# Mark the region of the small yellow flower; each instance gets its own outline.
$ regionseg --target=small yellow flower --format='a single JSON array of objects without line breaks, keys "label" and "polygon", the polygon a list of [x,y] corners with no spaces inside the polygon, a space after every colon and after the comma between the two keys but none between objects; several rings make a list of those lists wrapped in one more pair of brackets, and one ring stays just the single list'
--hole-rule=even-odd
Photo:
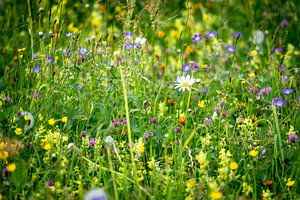
[{"label": "small yellow flower", "polygon": [[189,45],[187,46],[186,46],[185,50],[185,54],[188,55],[190,55],[192,51],[192,49],[190,45]]},{"label": "small yellow flower", "polygon": [[196,179],[190,179],[186,181],[186,187],[190,189],[191,188],[193,188],[196,184],[196,182],[197,184]]},{"label": "small yellow flower", "polygon": [[250,151],[249,154],[250,156],[255,157],[258,155],[258,151],[254,149]]},{"label": "small yellow flower", "polygon": [[236,162],[232,161],[232,163],[231,161],[229,166],[231,170],[237,170],[238,168],[238,164]]},{"label": "small yellow flower", "polygon": [[252,78],[256,76],[254,72],[250,72],[248,75],[251,79]]},{"label": "small yellow flower", "polygon": [[180,38],[180,32],[173,30],[171,32],[172,37],[176,37],[174,38],[178,39]]},{"label": "small yellow flower", "polygon": [[0,151],[0,159],[6,161],[9,155],[7,151]]},{"label": "small yellow flower", "polygon": [[286,184],[289,188],[290,187],[294,185],[295,183],[296,182],[290,179],[292,178],[289,178]]},{"label": "small yellow flower", "polygon": [[210,194],[210,198],[216,200],[221,199],[223,197],[223,193],[219,191],[212,191]]},{"label": "small yellow flower", "polygon": [[257,56],[258,55],[258,51],[254,50],[250,51],[249,55],[252,56]]},{"label": "small yellow flower", "polygon": [[200,165],[204,165],[206,162],[206,153],[205,153],[202,151],[201,150],[197,156],[196,154],[196,159],[199,163]]},{"label": "small yellow flower", "polygon": [[46,142],[43,142],[41,145],[43,149],[47,151],[51,149],[51,144]]},{"label": "small yellow flower", "polygon": [[52,118],[48,120],[48,124],[51,125],[55,125],[55,120],[56,119]]},{"label": "small yellow flower", "polygon": [[204,108],[205,106],[205,102],[206,101],[202,100],[198,102],[198,106],[201,108]]},{"label": "small yellow flower", "polygon": [[165,36],[165,32],[163,31],[159,31],[157,35],[159,39],[160,38],[163,38]]},{"label": "small yellow flower", "polygon": [[14,163],[10,163],[12,164],[8,164],[6,167],[6,170],[9,172],[14,172],[16,168],[16,164]]},{"label": "small yellow flower", "polygon": [[38,120],[41,121],[44,119],[42,115],[40,113],[38,116]]},{"label": "small yellow flower", "polygon": [[15,131],[16,136],[17,135],[21,135],[22,133],[22,129],[20,128],[16,128]]},{"label": "small yellow flower", "polygon": [[0,150],[6,148],[7,146],[7,142],[2,142],[4,141],[0,142]]},{"label": "small yellow flower", "polygon": [[62,117],[61,120],[63,123],[67,123],[68,119],[68,117],[64,116],[66,117]]},{"label": "small yellow flower", "polygon": [[25,121],[30,121],[30,116],[29,115],[25,115],[24,118]]}]

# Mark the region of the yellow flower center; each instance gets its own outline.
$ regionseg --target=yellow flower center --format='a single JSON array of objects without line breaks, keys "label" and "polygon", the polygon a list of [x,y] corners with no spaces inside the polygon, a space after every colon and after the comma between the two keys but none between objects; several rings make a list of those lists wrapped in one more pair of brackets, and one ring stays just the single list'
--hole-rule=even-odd
[{"label": "yellow flower center", "polygon": [[182,82],[182,86],[184,87],[188,87],[189,85],[189,83],[185,81],[186,82]]}]

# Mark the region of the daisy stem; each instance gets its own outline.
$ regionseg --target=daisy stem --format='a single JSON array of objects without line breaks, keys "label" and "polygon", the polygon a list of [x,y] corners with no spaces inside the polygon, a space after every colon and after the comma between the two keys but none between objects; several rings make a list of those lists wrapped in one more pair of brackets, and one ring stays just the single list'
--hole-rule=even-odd
[{"label": "daisy stem", "polygon": [[189,92],[188,100],[187,104],[186,113],[186,118],[188,113],[190,102],[192,90],[192,86],[191,85]]}]

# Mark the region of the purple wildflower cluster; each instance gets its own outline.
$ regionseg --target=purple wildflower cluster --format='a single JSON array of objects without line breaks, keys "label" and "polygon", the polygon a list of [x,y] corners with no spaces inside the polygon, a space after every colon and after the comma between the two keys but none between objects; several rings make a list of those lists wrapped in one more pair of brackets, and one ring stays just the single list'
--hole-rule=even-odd
[{"label": "purple wildflower cluster", "polygon": [[126,119],[124,118],[119,117],[118,119],[114,120],[112,124],[114,126],[112,127],[117,127],[121,125],[124,125],[122,126],[126,125]]},{"label": "purple wildflower cluster", "polygon": [[192,72],[190,71],[197,72],[199,70],[199,66],[198,62],[194,61],[190,61],[192,62],[183,65],[182,68],[182,72],[188,73]]}]

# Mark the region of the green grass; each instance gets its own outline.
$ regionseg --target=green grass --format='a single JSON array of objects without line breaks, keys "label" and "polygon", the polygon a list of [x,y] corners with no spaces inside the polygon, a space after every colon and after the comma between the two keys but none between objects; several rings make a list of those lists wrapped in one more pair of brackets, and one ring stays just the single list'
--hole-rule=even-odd
[{"label": "green grass", "polygon": [[[0,98],[0,199],[83,199],[88,191],[94,188],[102,188],[110,199],[299,199],[300,166],[298,133],[300,121],[299,65],[298,4],[292,1],[281,2],[253,1],[243,5],[235,1],[224,2],[210,1],[195,2],[167,1],[77,1],[39,1],[29,0],[25,2],[4,0],[0,2],[1,17]],[[178,77],[188,75],[197,80],[183,92],[174,88]],[[264,33],[264,41],[258,44],[253,43],[254,32],[259,30]],[[148,39],[137,48],[132,44],[138,37]],[[274,98],[282,98],[287,102],[281,107],[275,104]],[[202,40],[195,42],[191,39],[196,34],[202,34]],[[288,19],[288,27],[279,26],[282,19]],[[237,51],[229,52],[226,48],[227,44],[234,46]],[[211,39],[204,35],[213,31],[218,32]],[[281,93],[286,88],[294,89],[289,95]],[[191,72],[183,72],[182,67],[188,64]],[[237,38],[231,36],[238,31],[244,34]],[[133,38],[126,38],[126,32],[133,33]],[[274,48],[282,48],[282,52],[274,52]],[[279,70],[284,65],[285,69]]]}]

